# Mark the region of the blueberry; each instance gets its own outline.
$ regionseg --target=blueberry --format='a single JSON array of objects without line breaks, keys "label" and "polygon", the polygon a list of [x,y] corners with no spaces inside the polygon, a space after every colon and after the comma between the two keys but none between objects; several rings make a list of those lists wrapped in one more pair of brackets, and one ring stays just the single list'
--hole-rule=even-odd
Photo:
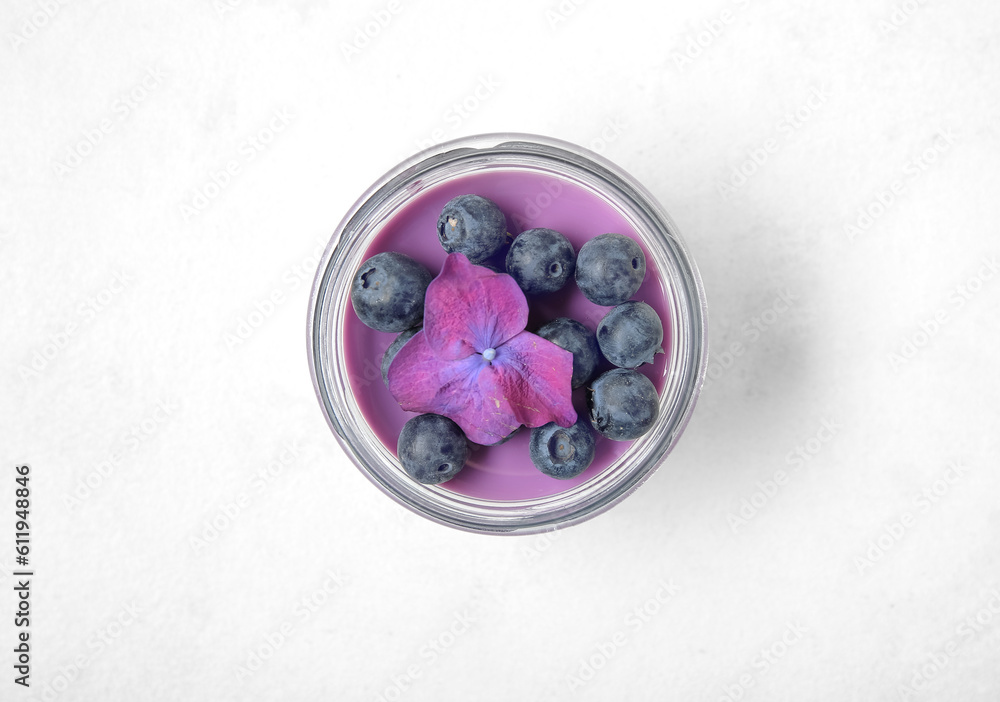
[{"label": "blueberry", "polygon": [[634,295],[641,285],[645,276],[646,265],[644,253],[633,240],[620,234],[608,233],[594,238],[584,244],[578,254],[575,276],[577,284],[582,293],[593,303],[604,306],[616,306],[626,301]]},{"label": "blueberry", "polygon": [[525,231],[514,239],[506,257],[506,269],[527,295],[538,295],[554,292],[563,287],[574,271],[576,259],[576,253],[571,243],[560,233],[550,229],[538,228]]},{"label": "blueberry", "polygon": [[447,203],[443,209],[437,223],[438,238],[446,253],[462,252],[472,263],[477,264],[486,260],[506,243],[507,233],[505,216],[496,204],[490,200],[476,195],[469,194],[456,197]]},{"label": "blueberry", "polygon": [[466,437],[457,424],[450,419],[436,414],[423,414],[412,418],[403,427],[398,438],[397,453],[404,469],[413,478],[422,484],[437,484],[453,478],[464,466],[470,451]]},{"label": "blueberry", "polygon": [[567,318],[559,318],[544,325],[536,333],[540,336],[573,353],[573,371],[571,383],[573,389],[581,387],[591,378],[600,359],[600,353],[597,341],[594,335],[588,328],[578,321]]},{"label": "blueberry", "polygon": [[477,264],[495,273],[502,274],[506,273],[505,269],[500,265],[487,261]]},{"label": "blueberry", "polygon": [[426,290],[433,276],[425,267],[406,255],[395,252],[384,252],[371,257],[362,264],[355,274],[351,292],[352,305],[359,319],[370,328],[384,332],[401,332],[422,323]]},{"label": "blueberry", "polygon": [[597,341],[602,353],[612,364],[624,368],[635,368],[645,363],[653,363],[655,353],[662,353],[663,327],[659,316],[647,303],[635,301],[628,301],[617,306],[608,312],[600,322],[597,329]]},{"label": "blueberry", "polygon": [[398,335],[389,346],[384,354],[381,364],[381,376],[387,388],[388,386],[388,379],[387,374],[392,361],[406,342],[422,329],[422,327],[414,327],[403,332]]},{"label": "blueberry", "polygon": [[531,460],[539,471],[549,476],[559,479],[567,479],[575,477],[584,471],[592,462],[595,452],[595,436],[584,419],[580,419],[568,429],[551,422],[532,430],[529,446]]},{"label": "blueberry", "polygon": [[636,439],[646,433],[654,425],[659,413],[659,399],[655,387],[651,381],[639,372],[629,369],[614,369],[599,376],[592,384],[588,393],[588,402],[591,424],[600,434],[612,440],[621,441]]}]

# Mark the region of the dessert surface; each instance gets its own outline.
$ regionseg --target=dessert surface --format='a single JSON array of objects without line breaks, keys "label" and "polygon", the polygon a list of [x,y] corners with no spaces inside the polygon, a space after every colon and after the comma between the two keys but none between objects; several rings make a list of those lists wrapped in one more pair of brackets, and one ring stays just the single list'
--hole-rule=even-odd
[{"label": "dessert surface", "polygon": [[[558,177],[520,169],[494,169],[444,182],[418,194],[386,222],[363,258],[367,258],[390,251],[407,255],[437,275],[448,254],[439,242],[437,226],[444,207],[457,197],[472,193],[495,202],[506,216],[508,232],[513,235],[536,229],[555,230],[578,252],[589,241],[611,232],[643,249],[641,240],[628,221],[598,194]],[[530,429],[524,427],[503,444],[492,446],[473,444],[466,467],[440,486],[463,494],[497,500],[514,500],[559,493],[587,481],[626,451],[629,444],[596,436],[593,462],[581,474],[560,481],[540,472],[531,461]],[[381,380],[382,357],[396,336],[370,329],[349,309],[345,319],[345,353],[351,385],[367,422],[385,446],[395,448],[402,427],[415,413],[402,410]],[[590,302],[570,276],[557,292],[529,296],[528,331],[536,331],[559,318],[572,317],[594,333],[612,307]],[[655,264],[644,250],[644,278],[633,276],[632,299],[643,301],[662,321],[665,336],[669,334],[669,316],[662,286]],[[636,369],[650,380],[658,393],[663,388],[668,355],[646,350],[651,361]],[[586,387],[573,390],[573,404],[579,416],[587,417]],[[606,362],[597,371],[612,369]]]}]

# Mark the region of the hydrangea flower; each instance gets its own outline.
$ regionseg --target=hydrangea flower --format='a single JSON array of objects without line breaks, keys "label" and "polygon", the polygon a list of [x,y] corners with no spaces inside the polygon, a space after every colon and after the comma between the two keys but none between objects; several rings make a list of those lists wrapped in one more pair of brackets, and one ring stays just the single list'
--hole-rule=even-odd
[{"label": "hydrangea flower", "polygon": [[424,327],[400,349],[387,371],[390,392],[404,410],[444,415],[457,423],[471,442],[488,445],[497,443],[520,426],[537,427],[552,421],[567,428],[578,419],[571,401],[572,353],[524,329],[529,316],[526,297],[512,277],[470,263],[462,253],[453,253],[447,256],[439,276],[430,283],[425,296]]}]

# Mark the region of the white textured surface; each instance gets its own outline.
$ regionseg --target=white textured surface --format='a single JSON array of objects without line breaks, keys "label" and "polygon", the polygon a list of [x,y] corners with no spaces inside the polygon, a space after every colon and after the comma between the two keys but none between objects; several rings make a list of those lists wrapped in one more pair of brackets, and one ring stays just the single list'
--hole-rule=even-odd
[{"label": "white textured surface", "polygon": [[[995,274],[961,305],[957,291],[999,254],[1000,6],[987,0],[903,2],[584,2],[558,23],[559,2],[458,3],[398,0],[390,23],[348,62],[342,47],[390,4],[264,0],[144,3],[6,2],[0,51],[0,293],[3,299],[0,512],[0,700],[348,700],[951,700],[995,702],[1000,696],[1000,476],[997,472],[1000,277]],[[646,184],[672,213],[698,262],[708,291],[715,370],[687,432],[671,458],[643,488],[608,514],[555,536],[506,540],[452,532],[397,508],[349,465],[324,423],[310,384],[305,356],[304,314],[316,253],[346,209],[375,178],[426,141],[489,131],[533,131],[596,147]],[[32,689],[12,684],[13,465],[32,463],[35,570]],[[731,515],[778,471],[789,478],[746,524],[732,529]],[[259,302],[276,292],[279,304],[243,344],[226,344]],[[202,213],[181,211],[231,161],[238,171]],[[898,181],[893,203],[853,237],[845,227]],[[724,198],[718,184],[761,148],[758,172]],[[104,134],[77,166],[60,175],[58,165],[103,122]],[[716,33],[689,64],[676,58],[713,21]],[[22,371],[55,340],[63,345],[36,375]],[[480,104],[463,117],[451,109],[479,87]],[[860,562],[880,535],[888,548],[870,567]],[[282,129],[267,146],[247,141],[270,124]],[[893,361],[908,339],[925,342],[911,360]],[[226,527],[201,548],[196,541],[214,518]],[[946,321],[926,338],[919,326],[937,315]],[[252,650],[269,657],[242,678]],[[811,100],[798,127],[785,118]]]}]

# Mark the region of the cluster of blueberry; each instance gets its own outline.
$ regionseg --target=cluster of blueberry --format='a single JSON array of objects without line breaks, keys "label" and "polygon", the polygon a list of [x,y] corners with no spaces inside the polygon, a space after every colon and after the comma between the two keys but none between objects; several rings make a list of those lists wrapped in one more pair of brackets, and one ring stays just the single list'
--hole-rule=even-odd
[{"label": "cluster of blueberry", "polygon": [[[543,474],[562,479],[574,478],[589,466],[595,456],[595,431],[612,440],[629,441],[644,435],[656,421],[659,409],[658,394],[652,382],[634,369],[662,354],[663,326],[656,312],[644,302],[630,300],[644,281],[646,266],[644,253],[632,239],[616,233],[603,234],[585,243],[578,253],[561,233],[545,228],[529,229],[513,239],[500,265],[491,264],[509,241],[505,216],[494,202],[476,195],[462,195],[446,203],[437,224],[439,242],[447,253],[461,253],[471,262],[511,276],[528,298],[559,291],[572,276],[584,297],[598,305],[612,307],[599,324],[596,335],[580,322],[564,317],[548,322],[535,333],[573,354],[572,389],[589,384],[587,399],[589,416],[566,428],[552,422],[531,430],[530,459]],[[382,378],[389,385],[388,369],[400,349],[419,331],[423,322],[425,293],[433,277],[425,267],[401,253],[385,252],[366,260],[355,274],[351,295],[354,311],[364,324],[381,332],[400,332],[385,353],[381,364]],[[420,483],[435,484],[449,480],[464,466],[469,454],[468,442],[460,427],[452,420],[436,414],[421,414],[409,420],[400,433],[396,451],[405,470]],[[590,382],[602,357],[616,367]]]}]

